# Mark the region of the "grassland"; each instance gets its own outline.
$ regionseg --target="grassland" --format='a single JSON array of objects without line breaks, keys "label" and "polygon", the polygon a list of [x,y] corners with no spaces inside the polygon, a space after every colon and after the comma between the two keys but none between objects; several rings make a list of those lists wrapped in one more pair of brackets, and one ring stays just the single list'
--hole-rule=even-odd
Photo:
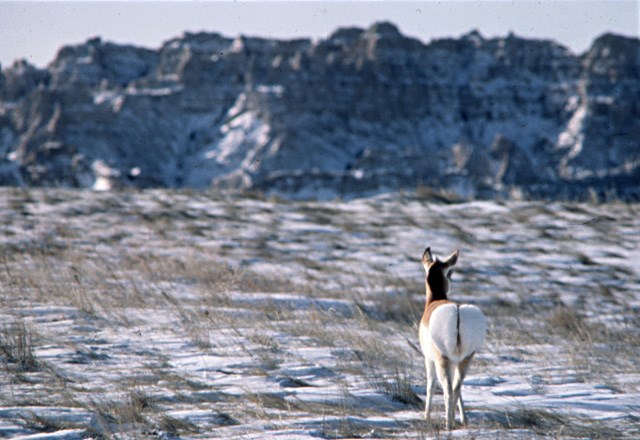
[{"label": "grassland", "polygon": [[640,205],[618,203],[592,204],[525,202],[474,202],[447,204],[396,195],[348,202],[295,202],[169,191],[96,193],[84,191],[1,189],[0,200],[0,438],[417,438],[444,438],[442,396],[436,396],[435,424],[422,421],[425,373],[417,342],[417,327],[424,301],[423,273],[418,259],[427,244],[442,255],[458,247],[462,252],[453,281],[451,298],[479,305],[491,321],[485,347],[471,367],[464,386],[470,426],[454,431],[452,438],[485,439],[592,438],[640,438]]}]

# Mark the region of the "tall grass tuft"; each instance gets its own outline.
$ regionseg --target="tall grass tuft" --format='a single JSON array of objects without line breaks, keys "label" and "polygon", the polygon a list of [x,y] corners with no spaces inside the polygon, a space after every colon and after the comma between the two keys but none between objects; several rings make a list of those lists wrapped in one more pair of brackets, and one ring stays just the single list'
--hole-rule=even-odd
[{"label": "tall grass tuft", "polygon": [[0,331],[0,353],[6,358],[7,362],[14,364],[19,371],[35,371],[40,367],[33,350],[33,341],[32,332],[22,320],[11,324],[5,324]]}]

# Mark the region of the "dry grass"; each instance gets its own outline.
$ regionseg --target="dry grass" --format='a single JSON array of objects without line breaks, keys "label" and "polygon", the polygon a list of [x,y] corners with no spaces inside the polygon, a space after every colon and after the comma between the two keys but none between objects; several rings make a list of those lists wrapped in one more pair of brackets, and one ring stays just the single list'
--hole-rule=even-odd
[{"label": "dry grass", "polygon": [[600,439],[623,438],[625,434],[613,427],[609,427],[598,421],[578,416],[568,417],[557,412],[538,408],[526,408],[522,407],[503,412],[486,413],[484,417],[488,424],[503,429],[527,429],[537,437],[570,438],[585,438]]},{"label": "dry grass", "polygon": [[394,369],[389,373],[388,368],[381,372],[375,370],[371,372],[370,380],[375,389],[390,397],[393,402],[397,402],[408,407],[418,410],[418,411],[424,407],[424,403],[421,397],[419,397],[414,389],[414,385],[422,380],[422,377],[416,377],[411,373],[416,370],[412,365],[396,365]]},{"label": "dry grass", "polygon": [[12,369],[20,372],[35,371],[39,369],[39,363],[34,353],[33,340],[33,334],[23,320],[9,324],[5,324],[0,330],[0,353]]},{"label": "dry grass", "polygon": [[94,422],[90,428],[90,433],[99,437],[116,438],[124,434],[137,436],[153,432],[156,428],[151,416],[154,408],[154,400],[140,389],[134,389],[112,397],[106,396],[96,396],[92,397],[88,407],[94,415]]}]

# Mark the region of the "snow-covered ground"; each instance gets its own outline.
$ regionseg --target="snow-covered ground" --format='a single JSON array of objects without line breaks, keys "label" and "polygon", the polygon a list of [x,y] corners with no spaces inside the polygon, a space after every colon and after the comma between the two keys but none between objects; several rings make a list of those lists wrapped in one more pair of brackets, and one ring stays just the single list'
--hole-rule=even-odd
[{"label": "snow-covered ground", "polygon": [[422,420],[425,375],[422,357],[417,348],[417,327],[424,301],[423,274],[419,259],[427,244],[440,255],[461,249],[450,297],[480,305],[491,321],[485,346],[470,369],[464,387],[470,425],[453,431],[452,438],[497,439],[560,438],[640,438],[640,205],[614,204],[599,205],[532,202],[474,202],[446,205],[396,195],[343,202],[290,202],[228,197],[198,192],[165,192],[96,193],[84,191],[0,189],[0,437],[40,439],[105,438],[443,438],[442,396],[438,395],[434,426]]}]

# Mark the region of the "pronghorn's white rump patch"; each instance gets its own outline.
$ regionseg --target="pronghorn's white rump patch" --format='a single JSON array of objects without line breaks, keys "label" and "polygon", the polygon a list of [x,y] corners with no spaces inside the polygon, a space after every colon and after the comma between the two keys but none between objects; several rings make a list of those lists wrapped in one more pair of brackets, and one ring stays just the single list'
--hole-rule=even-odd
[{"label": "pronghorn's white rump patch", "polygon": [[478,350],[482,347],[487,326],[485,317],[478,307],[466,304],[460,305],[451,303],[440,306],[433,312],[429,327],[429,334],[433,343],[441,353],[453,362],[459,362]]}]

